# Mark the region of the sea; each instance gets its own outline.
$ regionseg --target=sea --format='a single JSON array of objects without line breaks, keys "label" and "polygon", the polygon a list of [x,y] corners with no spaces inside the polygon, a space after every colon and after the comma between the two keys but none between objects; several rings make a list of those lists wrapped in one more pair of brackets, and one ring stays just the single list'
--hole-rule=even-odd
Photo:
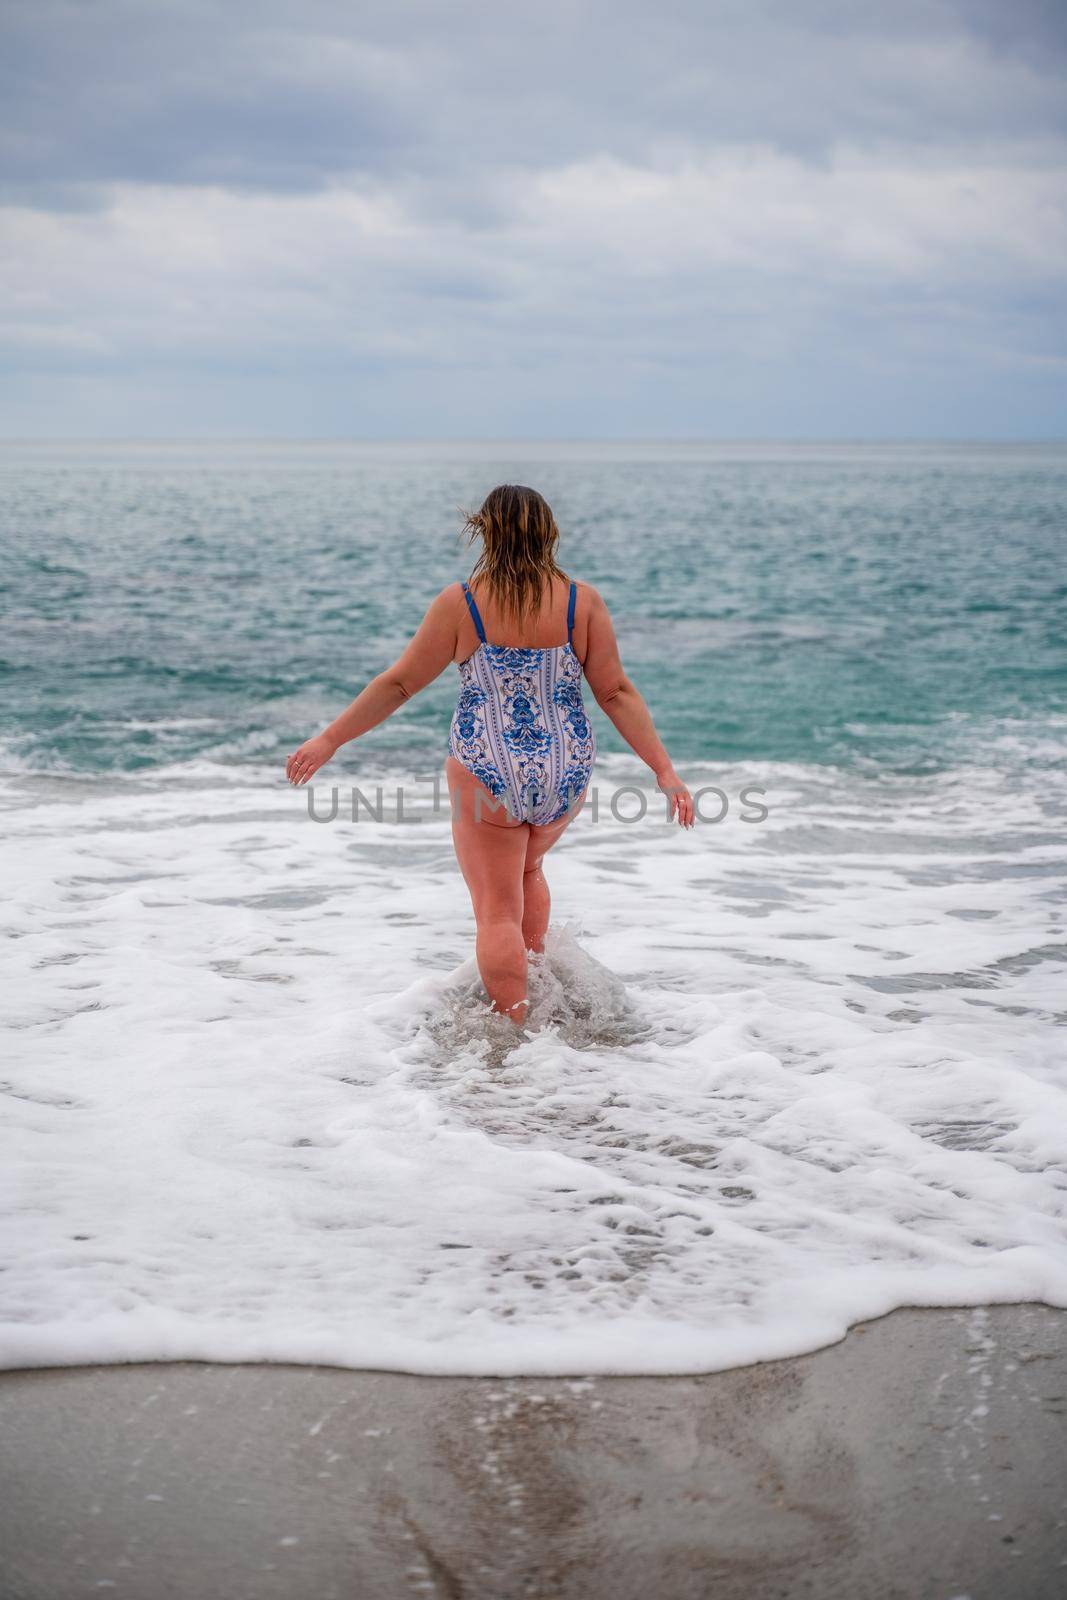
[{"label": "sea", "polygon": [[[179,442],[0,444],[0,787],[3,965],[0,1366],[178,1359],[307,1362],[441,1374],[695,1373],[811,1351],[897,1306],[1067,1305],[1067,444]],[[612,613],[623,659],[700,811],[692,831],[670,825],[652,778],[589,698],[600,752],[587,804],[548,859],[553,921],[545,955],[531,960],[529,1022],[521,1032],[489,1013],[473,960],[472,910],[453,855],[443,777],[454,668],[297,790],[285,783],[285,758],[399,655],[437,590],[471,571],[461,518],[499,481],[534,485],[556,511],[562,568],[598,587]]]}]

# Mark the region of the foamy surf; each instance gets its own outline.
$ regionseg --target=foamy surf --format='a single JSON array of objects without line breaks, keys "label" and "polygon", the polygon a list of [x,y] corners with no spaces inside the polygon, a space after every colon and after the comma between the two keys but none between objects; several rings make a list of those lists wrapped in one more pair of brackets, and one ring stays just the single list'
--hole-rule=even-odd
[{"label": "foamy surf", "polygon": [[624,985],[606,968],[581,947],[569,925],[550,927],[544,953],[528,956],[528,1013],[521,1028],[492,1011],[473,957],[445,980],[425,985],[419,992],[427,1011],[424,1028],[436,1046],[435,1059],[442,1068],[471,1051],[500,1066],[522,1045],[546,1034],[580,1050],[624,1048],[648,1033],[648,1023],[642,1019]]},{"label": "foamy surf", "polygon": [[4,798],[8,995],[1,1361],[8,1366],[162,1359],[314,1361],[439,1373],[691,1372],[802,1352],[839,1338],[851,1323],[905,1304],[972,1305],[1029,1298],[1067,1307],[1066,1129],[1062,1040],[1062,775],[1029,789],[980,768],[904,781],[871,780],[827,769],[751,764],[704,775],[734,795],[745,782],[767,787],[768,821],[680,830],[580,817],[549,863],[556,913],[545,957],[532,963],[526,1028],[490,1015],[473,963],[470,907],[452,855],[447,818],[427,811],[416,826],[309,822],[303,795],[191,771],[114,784],[11,777]]}]

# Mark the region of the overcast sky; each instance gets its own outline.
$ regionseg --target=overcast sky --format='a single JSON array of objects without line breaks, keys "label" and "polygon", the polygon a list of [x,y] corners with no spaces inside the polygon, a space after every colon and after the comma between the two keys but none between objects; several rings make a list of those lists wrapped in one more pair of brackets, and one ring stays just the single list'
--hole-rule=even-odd
[{"label": "overcast sky", "polygon": [[483,0],[223,0],[3,0],[0,45],[2,435],[639,438],[1067,437],[1067,5],[1063,0]]}]

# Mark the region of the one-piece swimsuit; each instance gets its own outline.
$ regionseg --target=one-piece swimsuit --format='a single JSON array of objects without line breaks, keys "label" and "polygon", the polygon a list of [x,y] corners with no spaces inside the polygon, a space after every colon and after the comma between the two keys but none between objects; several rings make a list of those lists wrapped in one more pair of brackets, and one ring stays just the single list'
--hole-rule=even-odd
[{"label": "one-piece swimsuit", "polygon": [[449,751],[512,815],[537,825],[555,821],[579,801],[588,784],[596,752],[595,733],[585,711],[581,690],[582,666],[572,647],[577,585],[570,583],[566,643],[553,647],[531,648],[489,644],[470,586],[465,581],[462,587],[480,642],[474,653],[459,663],[460,691],[450,730]]}]

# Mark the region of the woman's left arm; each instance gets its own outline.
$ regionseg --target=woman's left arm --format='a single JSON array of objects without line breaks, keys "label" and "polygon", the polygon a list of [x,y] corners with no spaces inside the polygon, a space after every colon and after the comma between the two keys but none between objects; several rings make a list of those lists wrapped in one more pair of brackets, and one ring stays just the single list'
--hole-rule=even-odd
[{"label": "woman's left arm", "polygon": [[323,732],[305,742],[287,760],[286,777],[295,786],[308,781],[342,746],[382,722],[436,678],[455,657],[460,616],[457,585],[452,585],[435,598],[410,643],[395,663],[372,680],[360,694]]}]

